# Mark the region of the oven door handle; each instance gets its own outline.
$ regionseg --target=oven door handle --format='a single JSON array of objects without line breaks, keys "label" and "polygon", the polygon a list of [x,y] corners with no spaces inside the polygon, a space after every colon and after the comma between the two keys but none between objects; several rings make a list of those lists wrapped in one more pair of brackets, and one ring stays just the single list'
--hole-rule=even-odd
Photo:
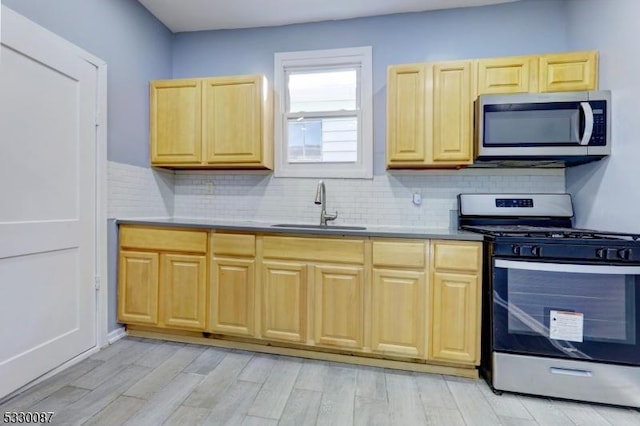
[{"label": "oven door handle", "polygon": [[586,273],[608,274],[621,275],[640,275],[640,266],[628,266],[606,265],[582,264],[570,263],[566,264],[562,263],[531,262],[525,261],[516,261],[501,259],[494,259],[494,265],[496,268],[515,269],[535,271],[563,272]]}]

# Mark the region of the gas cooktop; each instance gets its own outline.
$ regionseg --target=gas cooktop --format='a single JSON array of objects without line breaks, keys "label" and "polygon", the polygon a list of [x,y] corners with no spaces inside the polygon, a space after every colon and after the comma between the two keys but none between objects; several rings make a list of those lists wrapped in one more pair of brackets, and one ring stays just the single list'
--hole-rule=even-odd
[{"label": "gas cooktop", "polygon": [[615,240],[636,240],[640,239],[640,235],[603,231],[566,227],[553,227],[522,225],[484,225],[480,226],[468,225],[462,225],[461,229],[493,236],[506,237],[557,238],[585,239],[596,240],[604,240],[608,239]]},{"label": "gas cooktop", "polygon": [[458,211],[459,229],[486,234],[494,255],[511,258],[535,258],[548,261],[565,259],[575,261],[640,264],[640,235],[636,234],[576,228],[572,225],[573,209],[570,194],[459,194],[458,199]]}]

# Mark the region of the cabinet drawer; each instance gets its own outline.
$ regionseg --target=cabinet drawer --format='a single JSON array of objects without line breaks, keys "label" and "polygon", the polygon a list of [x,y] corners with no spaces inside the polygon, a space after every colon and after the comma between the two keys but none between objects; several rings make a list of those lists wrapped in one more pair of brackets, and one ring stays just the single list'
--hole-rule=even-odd
[{"label": "cabinet drawer", "polygon": [[135,227],[122,225],[120,228],[120,247],[157,250],[193,252],[206,253],[207,249],[207,232],[203,231],[172,229],[162,229],[146,227]]},{"label": "cabinet drawer", "polygon": [[311,238],[295,237],[276,237],[266,236],[263,240],[263,257],[268,258],[272,258],[296,260],[300,260],[363,264],[364,262],[364,240],[334,239]]},{"label": "cabinet drawer", "polygon": [[426,261],[426,246],[424,241],[407,242],[391,241],[373,241],[373,262],[374,266],[400,267],[409,267],[424,268]]},{"label": "cabinet drawer", "polygon": [[448,269],[460,271],[469,271],[476,272],[481,269],[482,243],[466,242],[433,241],[433,249],[434,269]]},{"label": "cabinet drawer", "polygon": [[211,242],[212,250],[215,255],[234,255],[255,257],[255,235],[243,234],[213,233]]}]

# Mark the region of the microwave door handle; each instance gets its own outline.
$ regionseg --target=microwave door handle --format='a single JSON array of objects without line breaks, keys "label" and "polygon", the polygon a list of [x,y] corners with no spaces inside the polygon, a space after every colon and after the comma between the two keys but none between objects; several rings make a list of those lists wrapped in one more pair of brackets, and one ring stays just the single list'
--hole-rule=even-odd
[{"label": "microwave door handle", "polygon": [[585,118],[584,121],[585,125],[584,128],[584,132],[579,143],[581,145],[588,145],[592,135],[594,123],[594,119],[593,112],[591,105],[587,102],[581,102],[580,105]]}]

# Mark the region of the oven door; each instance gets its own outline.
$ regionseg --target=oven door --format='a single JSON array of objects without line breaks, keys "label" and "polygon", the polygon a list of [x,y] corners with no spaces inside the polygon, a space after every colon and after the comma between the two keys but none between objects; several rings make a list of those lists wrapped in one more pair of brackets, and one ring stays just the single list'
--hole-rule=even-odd
[{"label": "oven door", "polygon": [[588,264],[569,264],[517,261],[495,258],[493,272],[493,350],[500,352],[579,359],[633,365],[640,365],[640,266],[619,266]]}]

